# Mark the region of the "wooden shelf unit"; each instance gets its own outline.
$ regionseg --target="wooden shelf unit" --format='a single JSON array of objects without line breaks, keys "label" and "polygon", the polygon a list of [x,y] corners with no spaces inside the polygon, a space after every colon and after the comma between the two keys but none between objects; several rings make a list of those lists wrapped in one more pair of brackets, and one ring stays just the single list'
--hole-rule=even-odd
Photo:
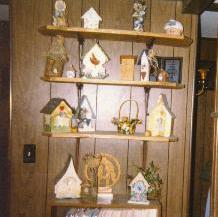
[{"label": "wooden shelf unit", "polygon": [[77,78],[57,77],[49,77],[51,78],[45,77],[41,77],[41,80],[49,82],[64,83],[69,83],[86,84],[105,85],[124,86],[146,87],[151,88],[173,89],[181,89],[185,88],[185,85],[176,83],[168,82],[155,82],[151,81],[147,82],[139,81],[131,81],[117,80],[97,79],[89,79]]},{"label": "wooden shelf unit", "polygon": [[136,204],[128,203],[129,196],[127,195],[114,195],[114,198],[111,204],[106,204],[100,203],[95,199],[97,198],[89,198],[69,199],[61,199],[63,200],[53,199],[49,200],[48,210],[49,216],[51,216],[55,215],[58,207],[62,207],[81,208],[108,208],[117,209],[121,208],[126,209],[156,209],[157,211],[157,217],[161,217],[161,205],[159,201],[154,201],[156,200],[150,201],[149,205]]},{"label": "wooden shelf unit", "polygon": [[80,27],[58,27],[51,25],[47,25],[39,28],[39,30],[42,34],[54,36],[52,35],[62,35],[66,37],[75,37],[81,39],[96,39],[100,40],[121,41],[133,42],[144,43],[154,41],[155,44],[170,46],[179,47],[187,47],[191,45],[193,41],[192,40],[192,39],[186,36],[177,36],[171,35],[164,33],[140,32],[128,30],[108,29],[88,29]]},{"label": "wooden shelf unit", "polygon": [[129,135],[119,134],[118,132],[108,131],[96,131],[94,132],[88,132],[70,133],[57,133],[43,132],[42,134],[45,136],[57,138],[82,138],[80,139],[88,138],[107,139],[111,139],[130,140],[147,141],[160,142],[176,142],[178,141],[178,137],[172,136],[168,138],[169,137],[148,137],[143,134],[145,133],[136,133],[133,135]]}]

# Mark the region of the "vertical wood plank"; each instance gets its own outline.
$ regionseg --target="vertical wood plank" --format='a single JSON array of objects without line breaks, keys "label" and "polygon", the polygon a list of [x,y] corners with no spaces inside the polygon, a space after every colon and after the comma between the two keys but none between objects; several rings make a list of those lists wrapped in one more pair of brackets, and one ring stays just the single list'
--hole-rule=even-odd
[{"label": "vertical wood plank", "polygon": [[183,201],[182,212],[182,216],[187,217],[189,216],[189,202],[190,196],[189,198],[190,190],[191,169],[191,165],[192,143],[192,131],[193,123],[192,125],[193,111],[194,94],[195,82],[196,60],[197,45],[198,27],[198,16],[194,15],[192,15],[191,20],[191,31],[190,29],[191,36],[192,40],[193,38],[193,43],[190,48],[190,52],[189,61],[190,61],[187,87],[188,88],[187,93],[187,102],[186,123],[187,123],[185,127],[186,133],[185,141],[184,160],[184,175],[183,180],[184,178],[183,185]]},{"label": "vertical wood plank", "polygon": [[[174,144],[162,143],[159,144],[150,142],[152,143],[148,143],[148,155],[146,164],[152,161],[160,167],[160,174],[163,180],[162,193],[161,197],[162,207],[162,215],[163,217],[167,216],[168,184],[168,173],[169,147]],[[164,1],[152,0],[151,3],[151,32],[164,32],[163,28],[166,22],[170,19],[175,17],[175,2]],[[154,107],[157,101],[159,95],[162,93],[166,95],[170,108],[171,106],[171,98],[172,90],[156,90],[152,89],[150,92],[150,99],[148,109],[148,113]],[[154,48],[158,56],[173,56],[173,47],[159,46],[155,45]]]},{"label": "vertical wood plank", "polygon": [[[112,117],[117,117],[120,104],[125,100],[130,98],[130,87],[107,87],[99,86],[98,93],[98,114],[97,129],[112,130],[116,131],[116,128],[111,122]],[[103,20],[102,27],[104,28],[131,29],[132,20],[131,16],[133,1],[130,0],[126,1],[117,1],[114,0],[110,1],[100,1],[100,10],[101,16]],[[114,188],[114,193],[126,193],[127,161],[128,141],[108,140],[96,139],[96,153],[104,152],[109,153],[115,156],[119,161],[121,165],[121,169],[122,173],[121,178],[119,182]],[[120,62],[119,64],[120,55],[125,54],[132,54],[132,43],[104,41],[100,43],[111,59],[106,67],[110,77],[110,79],[120,79]],[[129,105],[128,102],[123,111],[125,115],[129,116]],[[122,19],[120,19],[120,13],[122,10]]]},{"label": "vertical wood plank", "polygon": [[[76,153],[78,148],[76,139],[62,139],[50,138],[49,141],[48,171],[48,181],[47,185],[48,197],[47,195],[48,200],[47,203],[49,203],[49,200],[55,197],[54,190],[54,186],[64,173],[69,163],[70,156],[73,157],[75,168],[79,162],[76,162],[77,158]],[[77,94],[77,90],[76,85],[72,84],[62,84],[52,83],[50,91],[51,98],[57,97],[66,99],[69,104],[74,107],[77,106],[78,99]],[[67,7],[67,11],[68,21],[70,26],[80,26],[81,7],[82,3],[80,0],[65,0]],[[64,72],[72,63],[77,70],[79,67],[78,43],[77,39],[71,38],[67,38],[69,39],[65,39],[65,46],[67,50],[69,61],[65,66]],[[64,216],[65,211],[61,209],[57,209],[57,216]],[[53,4],[54,6],[55,0],[53,0]],[[52,14],[49,15],[52,16]]]},{"label": "vertical wood plank", "polygon": [[[184,117],[186,116],[186,111],[187,103],[183,103],[187,101],[187,93],[189,65],[189,58],[190,48],[174,48],[174,56],[183,58],[182,78],[182,82],[186,84],[186,88],[180,91],[172,91],[172,111],[176,114],[176,118],[174,126],[174,133],[179,136],[179,141],[175,143],[175,145],[170,146],[169,153],[169,158],[168,181],[168,190],[167,195],[168,193],[167,208],[167,216],[182,216],[181,212],[183,203],[182,196],[183,182],[184,158],[185,136],[186,121]],[[191,16],[182,14],[182,3],[177,1],[176,8],[176,20],[180,21],[183,24],[185,33],[186,35],[190,36],[191,26]]]},{"label": "vertical wood plank", "polygon": [[[218,199],[218,119],[215,119],[214,122],[214,136],[213,149],[212,170],[212,178],[211,197],[211,213],[212,217],[214,217],[218,215],[218,209],[217,205]],[[217,112],[218,110],[218,91],[217,93],[218,87],[218,59],[217,62],[217,66],[216,79],[215,104],[215,112]],[[218,42],[216,46],[217,50],[217,60],[218,58]]]},{"label": "vertical wood plank", "polygon": [[[23,217],[35,216],[40,217],[45,215],[45,202],[47,175],[47,153],[48,149],[47,138],[41,136],[42,122],[40,111],[41,107],[49,100],[49,86],[40,81],[40,76],[44,69],[45,59],[42,55],[48,48],[50,38],[38,34],[38,27],[50,21],[51,4],[51,0],[34,0],[30,2],[21,0],[12,2],[12,35],[13,39],[12,44],[12,105],[12,111],[11,150],[11,207],[11,216]],[[23,164],[23,144],[36,144],[36,164]]]}]

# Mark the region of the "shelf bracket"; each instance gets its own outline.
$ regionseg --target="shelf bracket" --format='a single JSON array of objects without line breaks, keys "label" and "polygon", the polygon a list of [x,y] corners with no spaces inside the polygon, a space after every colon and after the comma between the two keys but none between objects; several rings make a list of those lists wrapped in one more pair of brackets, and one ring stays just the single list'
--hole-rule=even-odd
[{"label": "shelf bracket", "polygon": [[155,42],[155,38],[152,38],[146,42],[146,46],[148,50],[152,49]]}]

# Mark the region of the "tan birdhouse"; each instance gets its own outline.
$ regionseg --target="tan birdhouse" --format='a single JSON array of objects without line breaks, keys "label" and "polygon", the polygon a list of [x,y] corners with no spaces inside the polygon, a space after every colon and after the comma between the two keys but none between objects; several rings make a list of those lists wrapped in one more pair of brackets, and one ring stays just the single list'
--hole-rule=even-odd
[{"label": "tan birdhouse", "polygon": [[48,77],[60,77],[62,76],[65,63],[68,61],[68,57],[67,52],[64,46],[64,37],[60,36],[56,36],[53,41],[50,49],[47,55],[47,60],[45,72],[45,76]]},{"label": "tan birdhouse", "polygon": [[44,114],[43,121],[43,126],[44,132],[71,132],[71,131],[72,109],[68,103],[63,99],[59,98],[52,98],[40,112]]},{"label": "tan birdhouse", "polygon": [[130,81],[134,80],[134,70],[137,58],[137,56],[129,55],[123,55],[121,56],[120,56],[121,72],[121,80],[126,80]]},{"label": "tan birdhouse", "polygon": [[150,111],[147,122],[147,128],[146,133],[152,136],[156,136],[169,137],[172,135],[173,125],[174,120],[176,117],[170,110],[167,102],[166,95],[165,97],[162,93],[159,97],[159,98],[155,107]]}]

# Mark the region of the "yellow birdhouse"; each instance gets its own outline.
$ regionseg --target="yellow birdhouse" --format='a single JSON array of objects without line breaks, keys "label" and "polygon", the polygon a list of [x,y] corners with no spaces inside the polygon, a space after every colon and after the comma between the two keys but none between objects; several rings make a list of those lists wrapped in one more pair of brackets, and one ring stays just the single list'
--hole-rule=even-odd
[{"label": "yellow birdhouse", "polygon": [[72,110],[70,106],[64,99],[58,98],[52,98],[40,112],[44,114],[43,127],[45,132],[70,132],[71,130]]},{"label": "yellow birdhouse", "polygon": [[151,111],[148,117],[147,126],[147,133],[148,133],[152,136],[157,136],[170,137],[172,133],[174,118],[175,120],[175,115],[170,111],[166,98],[163,94],[161,94],[158,99],[157,104]]}]

